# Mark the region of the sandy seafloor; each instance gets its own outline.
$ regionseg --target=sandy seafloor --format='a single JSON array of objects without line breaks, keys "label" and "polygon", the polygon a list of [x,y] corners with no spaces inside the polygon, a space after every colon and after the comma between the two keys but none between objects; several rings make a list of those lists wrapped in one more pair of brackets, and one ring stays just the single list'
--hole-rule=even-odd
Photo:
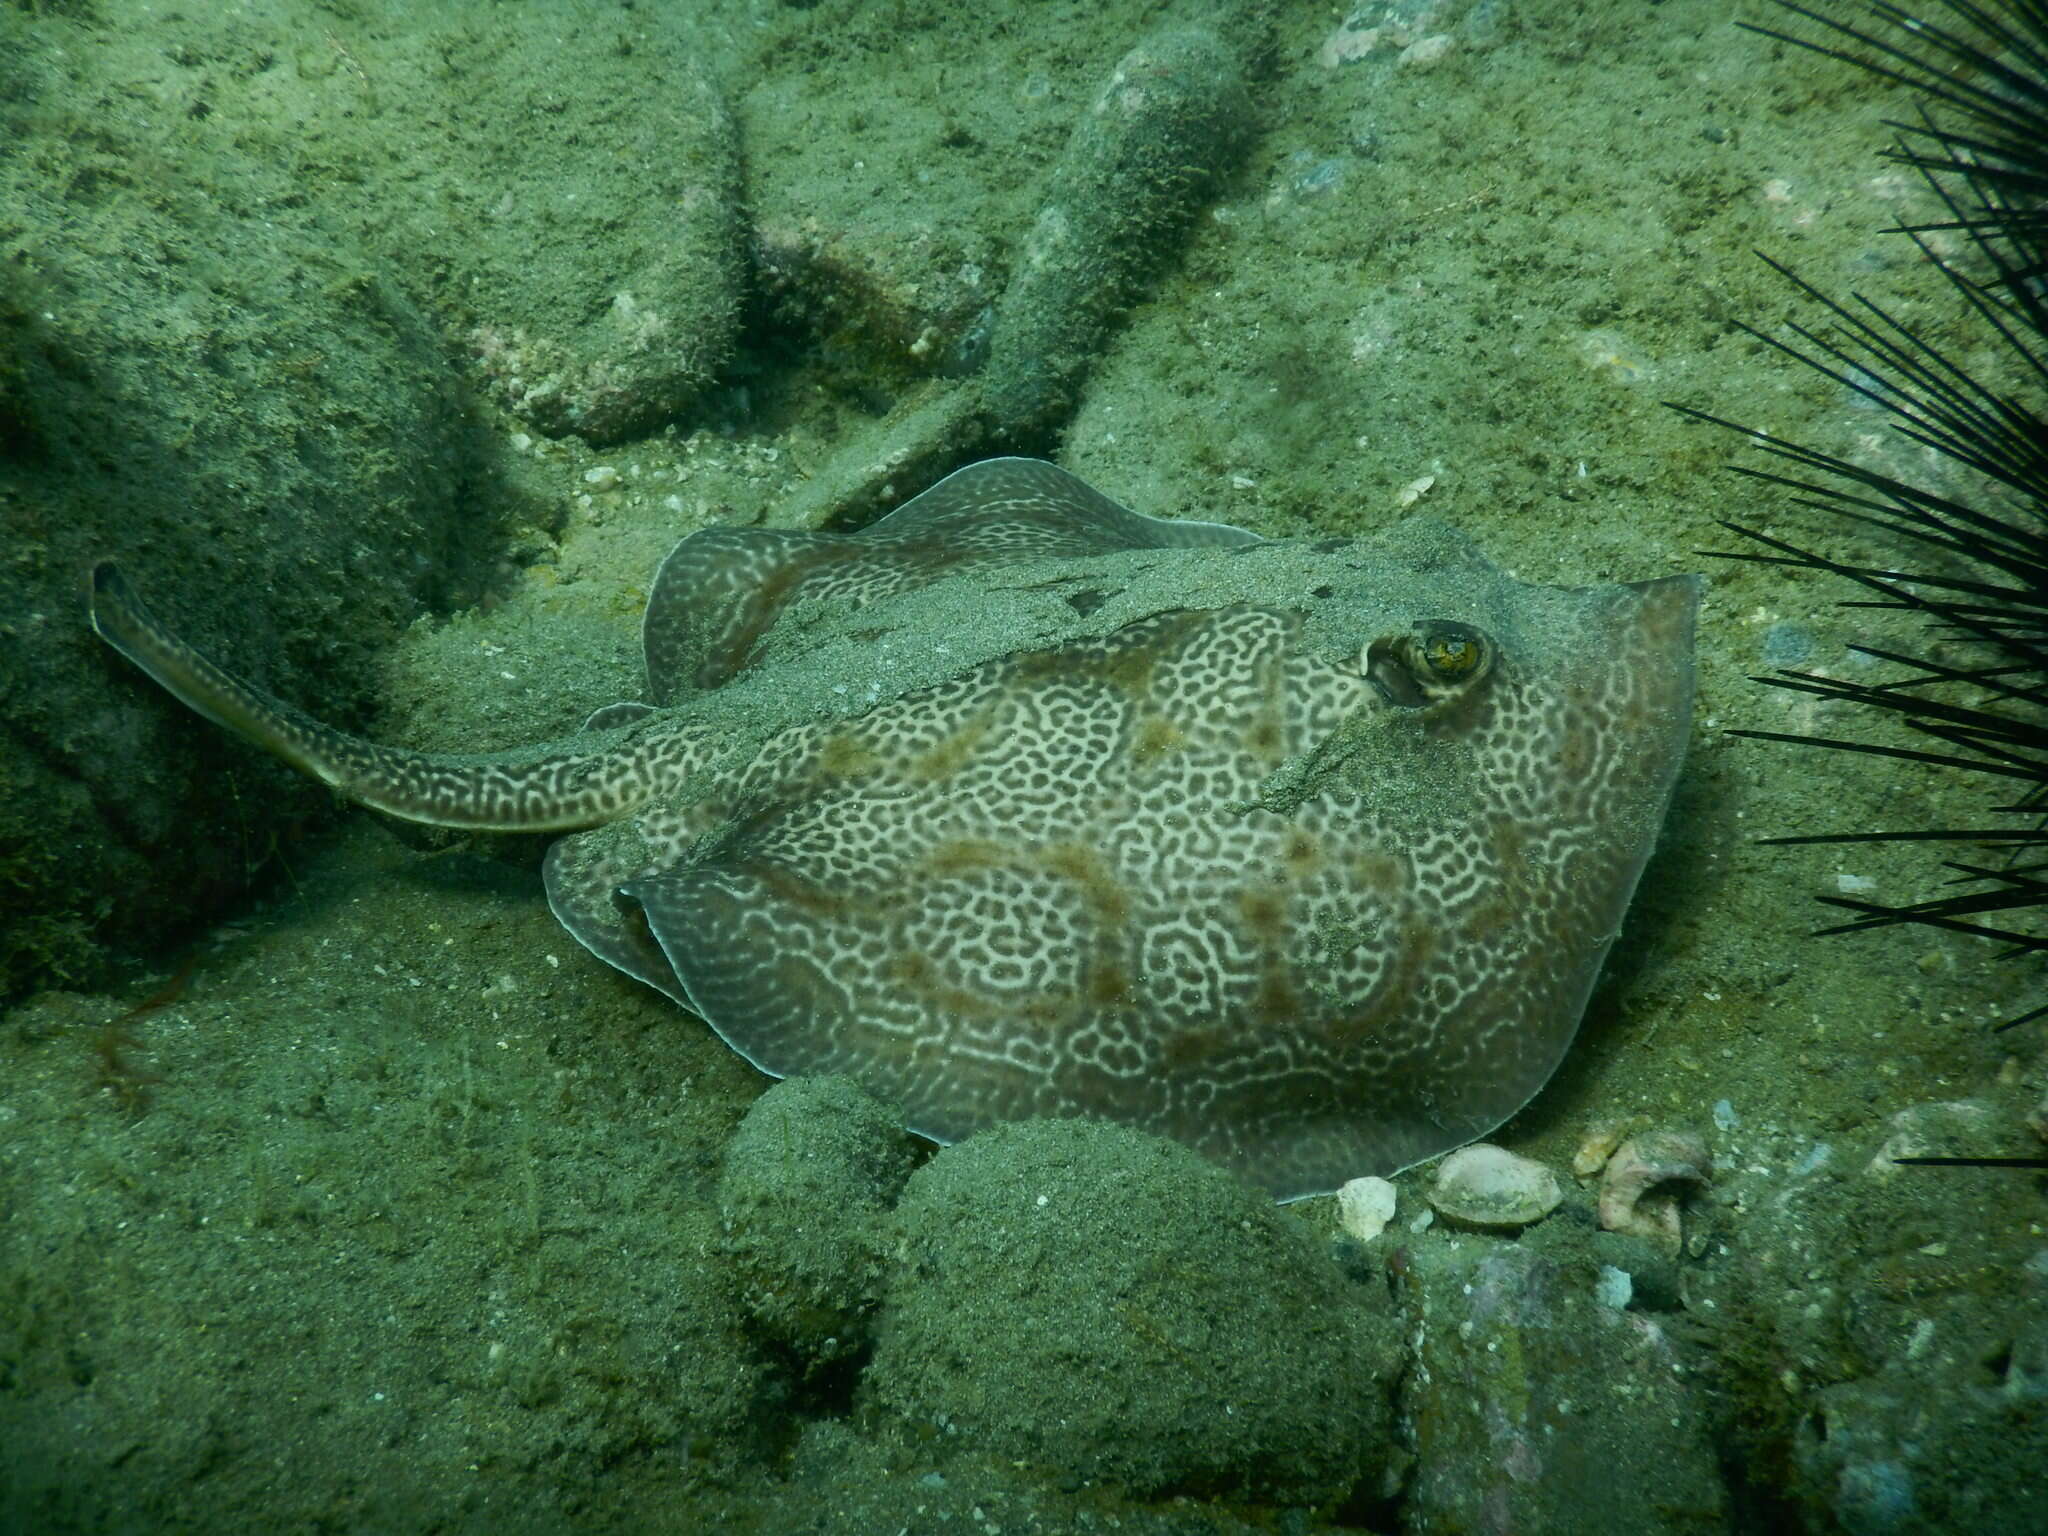
[{"label": "sandy seafloor", "polygon": [[[1590,1123],[1622,1115],[1707,1130],[1720,1172],[1701,1213],[1700,1285],[1825,1146],[1869,1153],[1892,1116],[1924,1102],[1976,1098],[1996,1109],[1995,1150],[2030,1150],[2022,1114],[2042,1094],[2042,1026],[1990,1033],[2040,982],[1981,943],[1923,932],[1812,941],[1816,893],[1855,888],[1902,900],[1930,887],[1932,860],[1910,849],[1758,849],[1765,833],[1975,818],[1980,800],[1928,770],[1731,740],[1733,727],[1840,729],[1842,722],[1751,681],[1772,644],[1836,673],[1873,624],[1822,581],[1700,557],[1736,545],[1716,519],[1811,535],[1820,524],[1719,468],[1740,445],[1661,407],[1675,398],[1826,448],[1910,461],[1867,405],[1743,335],[1793,307],[1760,248],[1836,295],[1863,290],[1978,363],[1991,362],[1892,223],[1929,214],[1926,192],[1878,158],[1907,93],[1737,29],[1759,6],[1491,0],[1443,8],[1456,47],[1431,67],[1317,57],[1346,13],[1324,4],[1282,7],[1256,142],[1154,292],[1108,342],[1057,458],[1141,511],[1228,520],[1270,535],[1370,531],[1400,518],[1407,487],[1526,580],[1566,584],[1706,570],[1694,740],[1663,843],[1564,1070],[1496,1139],[1562,1169]],[[711,1276],[719,1150],[766,1081],[678,1008],[586,955],[549,917],[529,847],[443,844],[353,811],[277,852],[266,895],[139,966],[125,984],[24,1000],[0,1022],[0,1519],[42,1529],[696,1529],[825,1517],[820,1479],[920,1475],[919,1451],[882,1429],[841,1465],[813,1445],[781,1507],[797,1425],[847,1411],[722,1364],[735,1320]],[[1141,4],[1016,6],[994,27],[976,6],[707,3],[583,8],[594,23],[689,25],[739,116],[753,213],[997,259],[1020,234],[1075,114],[1159,9]],[[480,402],[497,450],[544,514],[487,610],[419,625],[391,658],[384,739],[436,747],[501,745],[560,732],[596,705],[636,694],[635,621],[651,568],[674,539],[713,520],[762,522],[850,425],[845,401],[774,390],[719,392],[681,432],[602,450],[540,439]],[[393,37],[404,7],[248,5],[236,25],[288,35],[271,106],[431,162],[436,141],[358,99],[351,36]],[[159,7],[14,7],[0,39],[66,49],[76,70],[138,80],[191,22]],[[1936,1242],[1971,1244],[1996,1220],[2005,1263],[2040,1247],[2042,1209],[1964,1173]],[[127,1028],[128,1103],[107,1090],[95,1041],[190,954],[183,991]],[[1778,1271],[1792,1287],[1859,1198],[1849,1182],[1808,1203]],[[1029,1496],[955,1470],[944,1512],[1024,1510]],[[1327,1228],[1330,1201],[1292,1209]]]}]

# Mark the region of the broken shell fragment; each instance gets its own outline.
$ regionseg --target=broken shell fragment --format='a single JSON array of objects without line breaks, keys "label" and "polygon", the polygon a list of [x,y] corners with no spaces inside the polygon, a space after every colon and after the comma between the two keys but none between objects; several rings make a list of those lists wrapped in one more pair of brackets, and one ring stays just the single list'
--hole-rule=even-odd
[{"label": "broken shell fragment", "polygon": [[1625,1137],[1643,1123],[1640,1116],[1618,1116],[1597,1121],[1590,1125],[1573,1157],[1572,1170],[1576,1177],[1589,1178],[1602,1170]]},{"label": "broken shell fragment", "polygon": [[1702,1137],[1688,1131],[1650,1131],[1632,1138],[1617,1149],[1607,1164],[1600,1188],[1598,1211],[1601,1228],[1643,1237],[1667,1255],[1676,1256],[1683,1248],[1683,1203],[1695,1191],[1705,1187],[1712,1175],[1712,1158]]},{"label": "broken shell fragment", "polygon": [[1336,1196],[1339,1225],[1347,1234],[1361,1242],[1369,1242],[1381,1234],[1396,1212],[1396,1189],[1390,1181],[1374,1176],[1351,1179],[1340,1187]]},{"label": "broken shell fragment", "polygon": [[1518,1229],[1542,1219],[1562,1201],[1564,1191],[1558,1178],[1547,1166],[1493,1145],[1481,1143],[1466,1146],[1448,1155],[1439,1165],[1426,1195],[1432,1207],[1445,1217],[1470,1226],[1497,1229]]}]

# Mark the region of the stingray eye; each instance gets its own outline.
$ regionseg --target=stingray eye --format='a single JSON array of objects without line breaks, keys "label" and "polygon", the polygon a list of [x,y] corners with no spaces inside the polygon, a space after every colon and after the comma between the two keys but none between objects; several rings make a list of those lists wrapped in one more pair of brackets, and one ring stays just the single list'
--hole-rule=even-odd
[{"label": "stingray eye", "polygon": [[1367,647],[1364,658],[1365,674],[1391,705],[1416,709],[1463,694],[1481,682],[1491,669],[1496,648],[1483,631],[1455,621],[1433,620],[1421,622],[1405,633],[1376,640]]},{"label": "stingray eye", "polygon": [[1417,637],[1417,649],[1422,667],[1437,681],[1450,684],[1473,680],[1484,673],[1490,654],[1490,648],[1482,634],[1468,626],[1447,621],[1440,621],[1420,627]]}]

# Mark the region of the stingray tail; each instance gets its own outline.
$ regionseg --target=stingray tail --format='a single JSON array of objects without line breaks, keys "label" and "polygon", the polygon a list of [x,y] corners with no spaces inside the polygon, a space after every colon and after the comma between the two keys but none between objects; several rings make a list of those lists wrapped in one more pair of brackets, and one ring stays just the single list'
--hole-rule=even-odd
[{"label": "stingray tail", "polygon": [[112,563],[100,563],[92,573],[90,618],[97,634],[194,711],[358,802],[411,821],[484,830],[545,831],[594,825],[629,812],[653,794],[657,769],[676,754],[644,728],[610,732],[611,740],[537,747],[523,752],[489,756],[420,753],[389,748],[340,732],[238,678],[177,637],[152,614]]}]

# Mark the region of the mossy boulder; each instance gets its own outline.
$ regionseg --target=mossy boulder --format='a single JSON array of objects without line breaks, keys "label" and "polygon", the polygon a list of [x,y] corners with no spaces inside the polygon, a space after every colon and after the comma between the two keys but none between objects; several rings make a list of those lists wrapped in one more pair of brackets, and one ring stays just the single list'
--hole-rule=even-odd
[{"label": "mossy boulder", "polygon": [[793,1354],[807,1372],[853,1357],[866,1347],[869,1324],[888,1271],[889,1212],[909,1173],[917,1146],[902,1129],[902,1116],[844,1077],[793,1078],[771,1087],[756,1101],[726,1149],[718,1191],[725,1254],[739,1303],[768,1341]]},{"label": "mossy boulder", "polygon": [[862,1388],[869,1407],[899,1420],[914,1437],[1148,1495],[1183,1493],[1332,1505],[1359,1489],[1380,1494],[1391,1454],[1390,1388],[1399,1368],[1398,1329],[1384,1290],[1351,1283],[1298,1220],[1222,1169],[1177,1144],[1111,1123],[1071,1120],[1008,1124],[942,1151],[910,1179],[898,1207],[897,1267]]},{"label": "mossy boulder", "polygon": [[414,306],[345,233],[328,225],[287,166],[253,151],[207,102],[229,59],[257,70],[261,52],[237,47],[234,23],[182,23],[178,50],[148,30],[92,28],[49,17],[30,27],[18,17],[0,23],[8,90],[0,93],[0,208],[0,521],[8,530],[0,591],[0,992],[91,971],[101,942],[164,943],[204,918],[266,867],[282,829],[326,805],[320,789],[221,737],[99,643],[86,624],[86,578],[96,559],[120,559],[181,631],[254,680],[346,724],[364,719],[382,648],[463,570],[465,426],[437,339]]}]

